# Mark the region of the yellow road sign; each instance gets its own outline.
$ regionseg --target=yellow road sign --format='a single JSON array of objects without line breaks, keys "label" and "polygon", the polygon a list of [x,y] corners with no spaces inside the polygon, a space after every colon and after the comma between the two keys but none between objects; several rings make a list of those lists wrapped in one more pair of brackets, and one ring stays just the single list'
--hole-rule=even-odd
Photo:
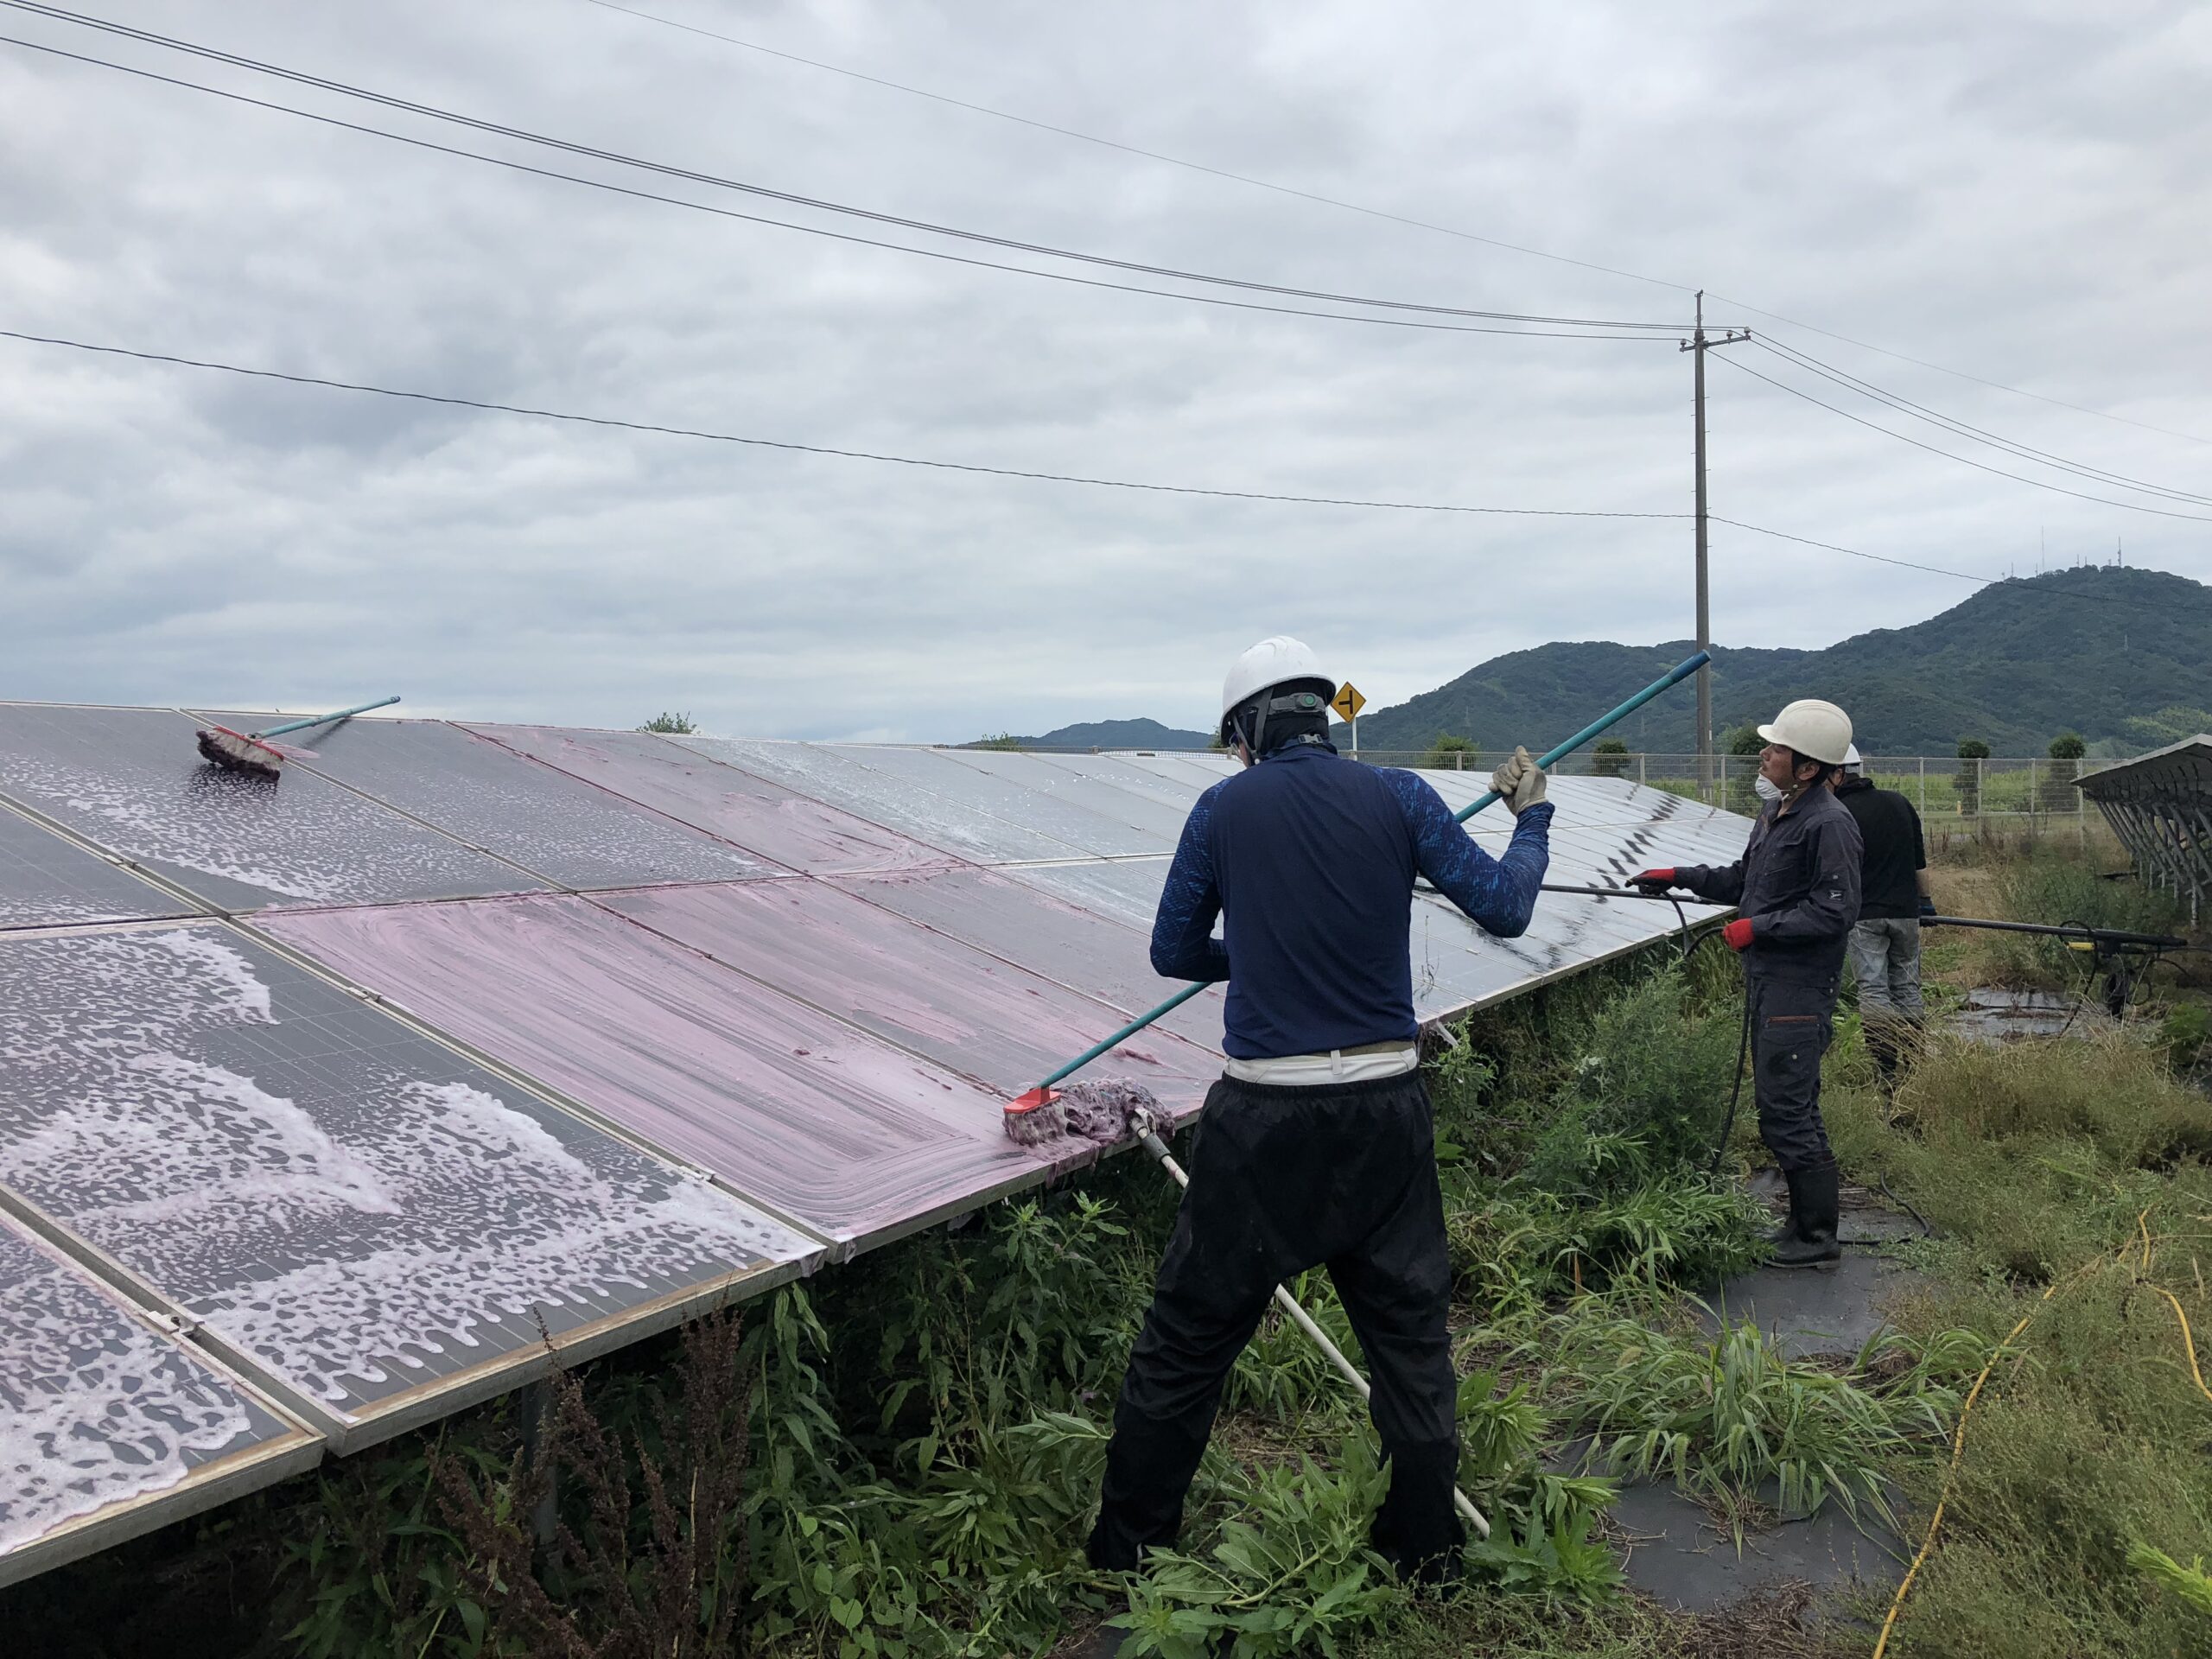
[{"label": "yellow road sign", "polygon": [[1346,682],[1340,689],[1330,705],[1344,721],[1349,721],[1354,719],[1363,708],[1367,699],[1351,684]]}]

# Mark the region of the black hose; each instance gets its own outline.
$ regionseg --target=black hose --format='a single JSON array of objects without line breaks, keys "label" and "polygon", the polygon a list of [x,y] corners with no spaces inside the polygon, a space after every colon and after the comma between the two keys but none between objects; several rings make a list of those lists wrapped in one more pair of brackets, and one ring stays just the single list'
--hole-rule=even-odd
[{"label": "black hose", "polygon": [[1738,1110],[1752,1020],[1752,988],[1747,977],[1745,987],[1744,1010],[1731,1093],[1723,1123],[1708,1168],[1708,1176],[1717,1175],[1732,1131]]}]

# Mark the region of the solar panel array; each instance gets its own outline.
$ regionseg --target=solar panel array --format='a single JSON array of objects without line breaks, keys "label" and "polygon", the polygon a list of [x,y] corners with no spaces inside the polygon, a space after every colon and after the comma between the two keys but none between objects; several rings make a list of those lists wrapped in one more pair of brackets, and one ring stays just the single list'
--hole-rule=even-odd
[{"label": "solar panel array", "polygon": [[[1000,1131],[1002,1100],[1163,997],[1146,938],[1173,846],[1191,805],[1229,766],[1206,755],[1067,755],[771,742],[410,720],[361,720],[310,735],[315,753],[273,785],[203,766],[191,734],[209,712],[0,703],[0,1583],[516,1386],[556,1351],[582,1358],[1090,1160],[1088,1142],[1017,1148]],[[1486,1001],[1663,936],[1675,912],[1647,903],[1548,897],[1523,938],[1499,942],[1424,893],[1412,934],[1418,1005],[1426,1018]],[[1745,822],[1622,780],[1555,779],[1553,880],[1614,883],[1635,867],[1733,858]],[[1220,994],[1211,990],[1120,1048],[1098,1073],[1141,1079],[1179,1116],[1195,1111],[1218,1066]],[[1456,807],[1480,780],[1430,774]],[[1471,831],[1495,848],[1510,833],[1502,817]]]}]

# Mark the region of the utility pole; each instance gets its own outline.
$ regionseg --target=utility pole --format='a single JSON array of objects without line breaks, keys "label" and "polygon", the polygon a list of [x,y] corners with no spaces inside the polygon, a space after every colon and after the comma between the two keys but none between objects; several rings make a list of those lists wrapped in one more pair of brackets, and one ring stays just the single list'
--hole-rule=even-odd
[{"label": "utility pole", "polygon": [[[1694,376],[1696,646],[1702,652],[1711,647],[1706,418],[1705,353],[1711,347],[1750,339],[1750,330],[1731,331],[1717,338],[1707,338],[1702,321],[1702,290],[1698,290],[1693,339],[1679,348],[1694,353]],[[1711,665],[1700,666],[1695,677],[1699,784],[1702,799],[1714,801]]]}]

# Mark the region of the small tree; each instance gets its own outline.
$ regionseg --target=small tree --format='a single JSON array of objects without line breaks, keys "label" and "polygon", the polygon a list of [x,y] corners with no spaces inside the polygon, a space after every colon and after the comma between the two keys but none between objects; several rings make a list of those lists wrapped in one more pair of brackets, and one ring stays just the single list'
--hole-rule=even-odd
[{"label": "small tree", "polygon": [[2050,812],[2077,810],[2078,798],[2075,785],[2088,747],[2078,733],[2064,732],[2051,741],[2047,751],[2050,760],[2043,788],[2043,810]]},{"label": "small tree", "polygon": [[1435,739],[1424,765],[1430,769],[1464,769],[1479,758],[1479,749],[1472,739],[1442,734]]},{"label": "small tree", "polygon": [[1977,817],[1980,810],[1981,762],[1990,758],[1991,751],[1988,744],[1976,738],[1967,737],[1959,741],[1956,752],[1960,763],[1955,781],[1961,816]]},{"label": "small tree", "polygon": [[1626,743],[1618,739],[1608,738],[1599,741],[1592,752],[1592,774],[1601,777],[1617,778],[1624,775],[1627,768],[1629,753]]},{"label": "small tree", "polygon": [[982,737],[968,747],[982,750],[1017,752],[1022,748],[1021,740],[1009,733],[1002,732],[996,734]]},{"label": "small tree", "polygon": [[[1747,722],[1727,730],[1723,739],[1724,802],[1729,810],[1755,815],[1760,806],[1754,785],[1758,769],[1756,761],[1766,746],[1755,723]],[[1745,757],[1751,758],[1751,764],[1745,764]]]},{"label": "small tree", "polygon": [[662,712],[637,728],[643,732],[675,734],[695,734],[701,729],[688,713]]}]

